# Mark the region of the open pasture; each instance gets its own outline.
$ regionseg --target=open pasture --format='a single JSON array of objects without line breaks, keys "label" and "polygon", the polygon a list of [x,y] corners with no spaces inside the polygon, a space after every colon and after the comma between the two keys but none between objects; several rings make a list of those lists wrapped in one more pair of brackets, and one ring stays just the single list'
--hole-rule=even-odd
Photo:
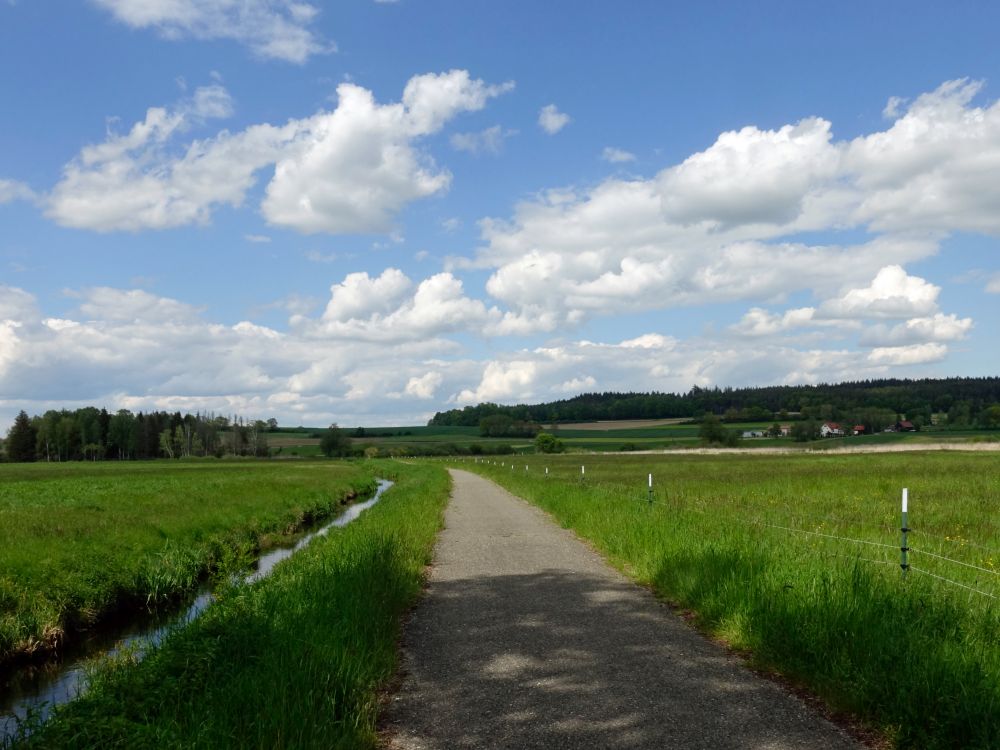
[{"label": "open pasture", "polygon": [[327,462],[194,461],[190,462],[124,462],[0,465],[0,661],[56,647],[73,629],[88,626],[126,605],[153,604],[192,590],[208,573],[243,565],[251,554],[277,536],[293,533],[305,523],[332,514],[344,498],[370,490],[375,485],[370,473],[358,466]]},{"label": "open pasture", "polygon": [[[1000,481],[1000,456],[994,453],[929,453],[838,455],[808,452],[794,455],[731,455],[541,456],[469,460],[461,464],[493,478],[553,514],[558,521],[594,543],[613,562],[666,599],[691,612],[699,626],[750,657],[759,668],[777,672],[820,695],[834,711],[861,718],[898,747],[997,747],[1000,743]],[[909,488],[909,570],[904,580],[900,566],[901,490]],[[648,475],[653,474],[653,498],[649,502]]]}]

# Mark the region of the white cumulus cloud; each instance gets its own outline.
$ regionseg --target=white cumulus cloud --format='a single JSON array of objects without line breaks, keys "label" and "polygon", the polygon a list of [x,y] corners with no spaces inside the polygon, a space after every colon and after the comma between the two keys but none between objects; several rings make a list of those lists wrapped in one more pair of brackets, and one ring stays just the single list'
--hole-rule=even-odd
[{"label": "white cumulus cloud", "polygon": [[133,28],[155,28],[165,39],[230,39],[245,45],[261,58],[276,59],[303,64],[311,55],[333,51],[333,45],[323,42],[309,27],[321,11],[316,5],[294,0],[92,0],[99,6],[110,12],[115,19]]},{"label": "white cumulus cloud", "polygon": [[854,183],[859,195],[859,206],[851,218],[852,223],[865,224],[879,231],[964,231],[1000,234],[1000,182],[996,178],[1000,165],[1000,101],[980,108],[971,104],[982,88],[982,82],[961,79],[944,83],[937,90],[918,96],[888,130],[860,137],[851,142],[844,155],[844,171]]},{"label": "white cumulus cloud", "polygon": [[537,372],[537,365],[530,361],[516,361],[506,362],[490,361],[486,366],[479,384],[476,388],[462,391],[457,398],[457,403],[480,403],[485,401],[510,400],[521,400],[533,396],[533,385]]},{"label": "white cumulus cloud", "polygon": [[879,347],[872,350],[868,358],[871,363],[879,365],[904,366],[924,364],[936,362],[943,360],[947,353],[947,347],[940,343],[925,343],[904,346],[886,347]]},{"label": "white cumulus cloud", "polygon": [[[484,247],[471,265],[492,270],[487,292],[517,312],[530,306],[547,310],[564,325],[595,315],[752,299],[761,310],[801,291],[820,299],[812,322],[883,317],[920,318],[936,314],[937,286],[904,274],[906,265],[934,254],[950,231],[1000,232],[1000,180],[1000,102],[975,106],[981,84],[958,79],[909,101],[897,100],[895,118],[887,129],[837,142],[831,122],[816,116],[769,130],[751,126],[721,134],[710,147],[647,179],[608,179],[592,187],[552,190],[517,205],[509,219],[489,218],[480,222]],[[802,240],[818,231],[865,230],[871,238],[859,244],[835,245]],[[780,323],[763,320],[746,322],[746,330],[760,335],[796,324],[793,318]],[[876,287],[865,288],[882,269],[893,267],[877,279]]]},{"label": "white cumulus cloud", "polygon": [[909,275],[901,266],[891,265],[881,269],[868,287],[852,289],[839,298],[825,302],[819,309],[819,315],[834,318],[904,318],[934,313],[937,309],[937,298],[941,289],[921,278]]},{"label": "white cumulus cloud", "polygon": [[499,125],[495,125],[478,132],[455,133],[450,138],[450,143],[455,150],[468,152],[474,155],[484,153],[496,155],[502,151],[504,141],[517,133],[513,130],[506,130]]},{"label": "white cumulus cloud", "polygon": [[18,181],[0,178],[0,205],[18,200],[33,201],[37,197],[32,189],[25,184]]},{"label": "white cumulus cloud", "polygon": [[779,315],[758,307],[754,307],[744,314],[740,322],[731,328],[736,332],[745,336],[769,336],[810,325],[815,323],[815,308],[807,307],[788,310]]},{"label": "white cumulus cloud", "polygon": [[430,399],[434,397],[436,391],[445,378],[440,372],[432,371],[418,377],[416,376],[410,378],[407,382],[405,389],[405,393],[421,399]]},{"label": "white cumulus cloud", "polygon": [[317,115],[292,147],[278,160],[261,209],[270,223],[292,227],[303,232],[353,233],[390,231],[392,217],[407,203],[447,189],[452,176],[445,170],[436,169],[430,157],[414,148],[413,140],[437,132],[445,123],[460,112],[482,109],[490,99],[512,89],[512,84],[492,86],[471,77],[466,71],[454,70],[447,73],[416,76],[406,84],[401,104],[377,105],[371,92],[351,83],[338,86],[339,105],[334,112]]},{"label": "white cumulus cloud", "polygon": [[218,205],[241,206],[259,171],[273,164],[274,171],[260,209],[269,223],[308,233],[390,232],[393,216],[408,202],[446,190],[452,177],[416,146],[416,140],[435,132],[459,112],[481,109],[489,99],[510,90],[513,84],[489,85],[458,69],[445,73],[416,76],[407,83],[400,103],[380,105],[369,90],[347,82],[338,87],[338,107],[278,126],[259,124],[234,133],[223,130],[214,136],[177,147],[177,137],[210,118],[229,116],[232,106],[227,92],[219,85],[204,87],[173,109],[153,108],[125,134],[111,134],[105,142],[87,147],[65,167],[63,177],[48,197],[47,214],[62,225],[101,231],[159,229],[208,222]]},{"label": "white cumulus cloud", "polygon": [[622,149],[614,147],[605,147],[602,152],[601,158],[605,161],[612,163],[625,163],[635,161],[636,158],[634,154]]},{"label": "white cumulus cloud", "polygon": [[530,321],[485,305],[483,301],[465,295],[462,281],[449,272],[438,273],[415,284],[398,269],[388,268],[378,277],[371,277],[366,273],[351,273],[342,282],[331,287],[331,298],[320,320],[314,321],[302,316],[293,316],[292,323],[306,335],[318,338],[352,339],[389,342],[433,339],[442,335],[459,331],[469,331],[487,335],[497,335],[537,331],[544,322]]},{"label": "white cumulus cloud", "polygon": [[538,124],[548,134],[553,135],[557,133],[572,121],[570,116],[564,113],[559,111],[555,104],[548,104],[541,108],[538,118]]},{"label": "white cumulus cloud", "polygon": [[723,226],[746,224],[786,224],[797,218],[803,210],[807,195],[835,174],[839,163],[838,149],[832,144],[831,123],[818,118],[810,118],[793,125],[787,125],[775,131],[762,131],[752,125],[735,132],[722,133],[709,149],[689,157],[681,164],[665,171],[660,178],[660,191],[664,213],[668,220],[682,224],[704,221]]},{"label": "white cumulus cloud", "polygon": [[938,313],[930,317],[914,318],[891,327],[881,324],[867,328],[860,338],[860,345],[885,346],[897,346],[918,343],[958,341],[965,338],[974,325],[972,318],[960,318],[955,314],[946,315]]},{"label": "white cumulus cloud", "polygon": [[379,314],[387,314],[395,309],[413,284],[399,269],[389,268],[376,278],[372,278],[365,272],[348,274],[343,282],[331,286],[331,298],[322,316],[324,321],[336,323],[367,319]]}]

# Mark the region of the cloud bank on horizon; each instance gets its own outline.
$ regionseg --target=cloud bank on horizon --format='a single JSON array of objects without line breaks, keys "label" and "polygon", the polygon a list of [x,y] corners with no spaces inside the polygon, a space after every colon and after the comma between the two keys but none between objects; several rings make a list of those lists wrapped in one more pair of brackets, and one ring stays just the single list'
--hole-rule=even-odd
[{"label": "cloud bank on horizon", "polygon": [[[104,138],[62,154],[48,183],[0,162],[0,219],[46,230],[98,259],[102,241],[131,249],[99,263],[127,262],[133,284],[57,272],[66,249],[31,243],[27,232],[2,248],[8,271],[0,280],[0,415],[87,404],[127,409],[238,412],[294,424],[385,424],[423,421],[436,410],[484,401],[548,401],[594,390],[686,390],[693,386],[830,382],[870,378],[996,372],[991,336],[1000,284],[993,251],[1000,228],[1000,102],[986,95],[983,79],[945,79],[905,101],[896,91],[883,91],[882,123],[842,139],[821,112],[771,126],[747,125],[702,136],[708,145],[672,159],[607,143],[609,134],[596,127],[589,154],[568,150],[555,179],[541,169],[493,196],[508,154],[532,138],[530,162],[587,127],[585,114],[538,97],[522,76],[479,77],[475,69],[412,70],[390,97],[347,79],[312,113],[257,120],[241,113],[241,100],[218,73],[191,92],[184,81],[174,102],[150,101],[132,123],[110,120]],[[314,5],[289,2],[136,3],[128,0],[93,0],[113,20],[161,45],[236,42],[251,53],[245,65],[309,65],[336,56]],[[233,271],[210,294],[177,284],[161,292],[143,257],[145,240],[199,274],[199,257],[217,252]],[[311,278],[298,288],[278,271],[289,261],[274,249],[307,247],[285,251],[300,258]],[[269,255],[274,274],[240,271],[249,246]],[[45,265],[44,283],[28,269],[34,261]],[[584,160],[592,165],[573,180],[572,164]],[[612,136],[627,145],[627,120]],[[258,301],[248,310],[234,287]]]}]

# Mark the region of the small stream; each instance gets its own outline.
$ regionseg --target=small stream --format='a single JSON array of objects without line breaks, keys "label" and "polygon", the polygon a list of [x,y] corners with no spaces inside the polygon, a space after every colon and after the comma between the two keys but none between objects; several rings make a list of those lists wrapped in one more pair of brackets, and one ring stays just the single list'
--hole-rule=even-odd
[{"label": "small stream", "polygon": [[[205,586],[187,604],[168,612],[151,613],[143,612],[130,621],[115,628],[102,628],[77,643],[60,662],[34,668],[28,667],[17,670],[12,678],[4,678],[0,695],[0,742],[16,733],[19,722],[31,713],[45,719],[50,715],[54,707],[71,701],[85,691],[87,667],[97,659],[111,657],[130,649],[139,660],[150,649],[158,645],[173,631],[189,624],[211,605],[215,598],[211,589]],[[257,560],[252,571],[244,575],[244,583],[251,584],[269,575],[278,563],[292,556],[317,537],[326,535],[330,529],[343,527],[355,520],[366,510],[378,502],[383,494],[394,482],[379,479],[376,494],[368,500],[348,506],[340,515],[313,531],[299,538],[295,543],[271,549]]]}]

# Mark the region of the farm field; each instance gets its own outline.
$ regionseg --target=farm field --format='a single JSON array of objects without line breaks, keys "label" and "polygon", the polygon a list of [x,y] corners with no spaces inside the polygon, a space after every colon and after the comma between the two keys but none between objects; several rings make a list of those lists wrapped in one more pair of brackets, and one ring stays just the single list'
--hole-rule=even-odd
[{"label": "farm field", "polygon": [[686,416],[677,418],[649,419],[619,420],[602,420],[586,422],[548,424],[543,425],[543,429],[550,430],[555,429],[584,431],[589,430],[603,431],[625,429],[633,429],[652,428],[673,425],[679,425],[691,421]]},{"label": "farm field", "polygon": [[87,627],[125,607],[159,603],[192,590],[206,575],[244,565],[251,554],[309,522],[333,514],[346,498],[371,491],[375,484],[370,471],[358,465],[328,462],[208,461],[0,464],[0,662],[52,649],[79,628]]},{"label": "farm field", "polygon": [[[910,748],[991,748],[1000,743],[1000,455],[970,452],[845,455],[806,452],[799,455],[696,455],[536,456],[455,461],[454,465],[484,474],[551,513],[557,521],[594,543],[613,563],[692,616],[699,627],[748,657],[753,664],[820,695],[833,712],[859,719],[894,746]],[[901,489],[909,488],[909,570],[904,581],[900,567]],[[653,473],[653,503],[648,502],[648,474]]]},{"label": "farm field", "polygon": [[374,747],[379,696],[395,673],[401,618],[419,594],[451,483],[442,468],[381,461],[367,469],[396,482],[379,502],[346,527],[333,530],[276,567],[270,576],[254,583],[221,589],[218,600],[187,627],[176,631],[138,664],[126,655],[95,667],[88,693],[58,709],[46,724],[23,726],[23,733],[0,747],[37,748],[154,747]]},{"label": "farm field", "polygon": [[[630,420],[553,425],[544,428],[559,438],[568,451],[624,452],[694,448],[701,445],[699,424],[677,419],[665,420]],[[494,454],[509,449],[516,453],[534,453],[533,439],[524,438],[490,438],[481,436],[477,427],[431,426],[402,426],[373,428],[345,428],[355,448],[375,447],[385,454],[398,455],[467,452],[472,448],[485,454]],[[789,437],[746,439],[739,444],[744,448],[791,448],[803,450],[828,450],[836,448],[894,444],[945,443],[1000,440],[1000,433],[981,430],[957,431],[930,430],[917,433],[887,433],[826,439],[799,444]],[[270,433],[269,442],[272,452],[282,457],[317,457],[321,455],[317,428],[298,428]],[[774,422],[728,424],[726,428],[741,433],[745,431],[766,431]]]}]

